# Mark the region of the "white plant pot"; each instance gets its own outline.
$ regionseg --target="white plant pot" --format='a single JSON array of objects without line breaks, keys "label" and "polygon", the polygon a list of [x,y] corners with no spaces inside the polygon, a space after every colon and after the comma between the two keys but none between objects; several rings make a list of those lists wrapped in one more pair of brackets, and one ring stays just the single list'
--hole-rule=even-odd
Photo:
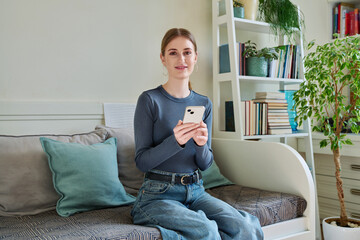
[{"label": "white plant pot", "polygon": [[240,0],[240,1],[244,6],[244,15],[245,19],[247,19],[255,21],[257,17],[258,9],[258,4],[259,4],[258,0]]},{"label": "white plant pot", "polygon": [[[326,222],[327,219],[334,218],[340,218],[338,217],[330,217],[323,219],[322,223],[324,238],[324,240],[353,240],[360,239],[360,228],[354,228],[335,226],[330,224]],[[349,220],[351,219],[350,217]]]}]

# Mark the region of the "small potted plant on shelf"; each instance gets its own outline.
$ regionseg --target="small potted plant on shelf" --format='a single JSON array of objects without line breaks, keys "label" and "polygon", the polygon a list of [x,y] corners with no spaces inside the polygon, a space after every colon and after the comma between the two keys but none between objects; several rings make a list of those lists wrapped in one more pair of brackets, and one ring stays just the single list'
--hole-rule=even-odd
[{"label": "small potted plant on shelf", "polygon": [[289,40],[292,40],[295,34],[293,33],[300,34],[301,28],[304,28],[304,18],[302,13],[299,14],[298,7],[289,0],[259,0],[259,15],[261,20],[266,22],[270,24],[271,30],[274,35],[279,36],[287,36]]},{"label": "small potted plant on shelf", "polygon": [[[315,51],[311,52],[304,58],[305,68],[305,81],[300,85],[300,89],[294,93],[295,107],[297,111],[297,119],[301,125],[303,121],[310,117],[312,121],[321,122],[320,126],[314,126],[312,131],[321,131],[326,138],[320,142],[320,147],[325,147],[329,145],[333,154],[333,158],[335,166],[335,171],[336,185],[340,207],[340,217],[325,218],[323,221],[323,228],[325,240],[334,239],[359,239],[360,233],[360,228],[350,228],[353,226],[360,226],[360,220],[348,217],[345,206],[341,175],[340,151],[343,145],[352,144],[351,140],[347,138],[343,130],[344,126],[350,127],[353,133],[359,133],[360,127],[357,123],[360,119],[360,74],[359,70],[360,66],[360,38],[355,36],[336,40],[332,42],[317,46]],[[347,87],[352,91],[354,104],[350,103],[347,98]],[[315,42],[310,42],[307,49],[311,49],[314,46]],[[332,118],[332,122],[328,121]],[[348,238],[345,234],[349,234]]]},{"label": "small potted plant on shelf", "polygon": [[241,0],[233,0],[233,5],[234,17],[240,18],[244,18],[244,5],[239,1]]},{"label": "small potted plant on shelf", "polygon": [[257,50],[257,46],[256,43],[255,43],[250,40],[248,40],[245,44],[245,49],[243,53],[243,57],[244,55],[246,59],[246,75],[250,76],[254,76],[267,77],[268,75],[268,69],[269,61],[274,59],[278,59],[278,48],[268,48],[266,47],[259,50]]}]

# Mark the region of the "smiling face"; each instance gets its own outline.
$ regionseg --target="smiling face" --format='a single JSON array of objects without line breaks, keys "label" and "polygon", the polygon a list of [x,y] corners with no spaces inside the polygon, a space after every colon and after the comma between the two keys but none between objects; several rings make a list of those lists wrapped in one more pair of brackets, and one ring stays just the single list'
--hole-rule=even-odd
[{"label": "smiling face", "polygon": [[197,60],[197,52],[195,51],[193,43],[189,39],[185,37],[180,36],[175,38],[169,42],[165,49],[164,54],[160,54],[160,57],[163,64],[168,70],[169,78],[170,79],[188,80],[193,70]]}]

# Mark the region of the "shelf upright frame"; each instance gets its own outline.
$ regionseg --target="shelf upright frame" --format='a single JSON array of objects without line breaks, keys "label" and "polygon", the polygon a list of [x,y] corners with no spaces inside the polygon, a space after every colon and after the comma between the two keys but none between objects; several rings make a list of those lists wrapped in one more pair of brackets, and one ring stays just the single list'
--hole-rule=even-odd
[{"label": "shelf upright frame", "polygon": [[[219,14],[219,0],[214,0],[213,3],[213,42],[213,51],[214,55],[213,60],[213,74],[214,78],[213,80],[214,84],[213,88],[214,108],[214,137],[220,137],[242,139],[244,134],[242,134],[243,130],[241,127],[236,127],[235,132],[226,132],[220,130],[220,122],[219,118],[220,114],[219,110],[221,102],[220,99],[220,83],[229,81],[231,83],[234,111],[234,116],[235,126],[242,126],[240,114],[240,83],[238,80],[238,73],[239,69],[235,66],[239,65],[235,56],[236,48],[236,38],[234,33],[235,25],[232,6],[226,2],[225,6],[226,8],[226,14],[220,17]],[[230,63],[230,72],[220,77],[219,70],[219,61],[220,31],[220,25],[226,24],[228,39]]]}]

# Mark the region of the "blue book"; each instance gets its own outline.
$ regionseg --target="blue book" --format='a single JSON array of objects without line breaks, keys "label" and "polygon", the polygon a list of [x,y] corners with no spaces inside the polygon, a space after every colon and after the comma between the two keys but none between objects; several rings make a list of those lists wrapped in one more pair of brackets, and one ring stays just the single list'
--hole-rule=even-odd
[{"label": "blue book", "polygon": [[225,104],[225,123],[226,121],[225,127],[225,131],[229,131],[233,132],[235,131],[235,127],[234,114],[233,101],[226,101]]},{"label": "blue book", "polygon": [[230,65],[229,50],[229,46],[228,44],[224,44],[219,47],[219,65],[220,72],[218,73],[225,73],[230,72]]},{"label": "blue book", "polygon": [[289,52],[289,45],[286,45],[284,58],[284,62],[283,69],[281,74],[282,78],[286,78],[286,75],[285,72],[286,74],[287,64]]}]

